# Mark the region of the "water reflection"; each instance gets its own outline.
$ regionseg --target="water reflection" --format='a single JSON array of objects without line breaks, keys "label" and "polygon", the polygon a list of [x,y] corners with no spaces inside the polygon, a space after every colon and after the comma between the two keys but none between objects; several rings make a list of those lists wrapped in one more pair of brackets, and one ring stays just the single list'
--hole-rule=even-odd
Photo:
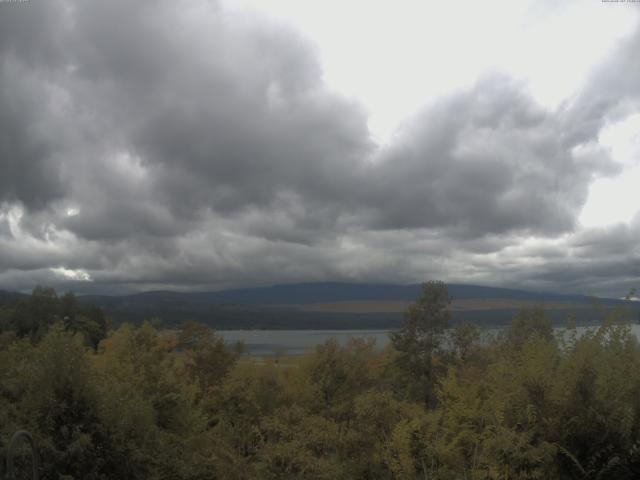
[{"label": "water reflection", "polygon": [[[329,339],[334,338],[342,345],[346,344],[349,338],[375,338],[377,347],[381,349],[388,345],[389,341],[388,334],[391,330],[227,330],[217,332],[229,342],[242,341],[245,345],[248,354],[252,356],[301,355]],[[496,336],[502,329],[498,328],[483,330],[486,337]],[[636,337],[640,340],[640,325],[634,324],[631,328]],[[577,327],[578,334],[583,334],[589,330],[595,330],[596,326],[589,327]],[[556,333],[564,329],[557,328]]]}]

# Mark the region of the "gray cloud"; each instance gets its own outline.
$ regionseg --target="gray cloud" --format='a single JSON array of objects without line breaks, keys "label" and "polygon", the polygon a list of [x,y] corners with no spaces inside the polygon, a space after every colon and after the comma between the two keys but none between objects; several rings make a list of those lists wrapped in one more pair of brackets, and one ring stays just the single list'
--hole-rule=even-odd
[{"label": "gray cloud", "polygon": [[3,86],[12,85],[12,89],[0,88],[0,159],[0,200],[19,200],[30,206],[43,206],[50,200],[61,196],[63,188],[55,158],[59,153],[59,146],[55,133],[48,127],[54,125],[54,116],[45,108],[41,110],[40,106],[47,103],[46,96],[34,82],[22,80],[22,68],[8,58],[0,66],[0,81]]},{"label": "gray cloud", "polygon": [[[592,76],[582,93],[551,112],[538,105],[523,85],[500,73],[488,73],[473,86],[422,108],[402,126],[389,145],[377,147],[369,136],[363,107],[333,91],[323,82],[317,52],[297,30],[256,14],[238,17],[209,2],[56,1],[30,3],[21,7],[0,5],[0,288],[29,288],[35,280],[88,289],[203,288],[311,280],[365,280],[406,282],[436,277],[463,282],[583,289],[600,284],[609,289],[638,280],[634,271],[639,254],[630,240],[637,232],[636,224],[602,232],[577,230],[576,220],[594,177],[616,173],[618,167],[596,140],[600,129],[623,111],[635,110],[639,98],[638,35],[627,40]],[[91,288],[60,272],[61,268],[92,276]],[[601,254],[599,263],[566,253],[569,249]]]},{"label": "gray cloud", "polygon": [[523,92],[523,88],[511,79],[496,74],[480,80],[474,88],[443,100],[410,120],[387,151],[382,153],[383,160],[375,175],[380,206],[376,210],[377,220],[381,225],[395,228],[410,227],[446,227],[472,237],[493,233],[503,233],[516,230],[528,234],[556,234],[573,229],[576,216],[586,199],[589,184],[595,174],[615,173],[616,167],[605,152],[593,146],[594,136],[588,137],[581,142],[566,140],[562,134],[574,120],[576,114],[568,108],[553,112],[545,111]]},{"label": "gray cloud", "polygon": [[638,289],[640,270],[640,250],[637,245],[640,234],[640,215],[636,215],[635,219],[629,224],[618,224],[608,228],[596,228],[588,229],[578,234],[568,242],[563,255],[551,262],[546,258],[547,262],[529,271],[530,278],[533,284],[549,288],[559,285],[566,290],[597,294],[601,292],[620,297],[626,294],[633,288]]}]

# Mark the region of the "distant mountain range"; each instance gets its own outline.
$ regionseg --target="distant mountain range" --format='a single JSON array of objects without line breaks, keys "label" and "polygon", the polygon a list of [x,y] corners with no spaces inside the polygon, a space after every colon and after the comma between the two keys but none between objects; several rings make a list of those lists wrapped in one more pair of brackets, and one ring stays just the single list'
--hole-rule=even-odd
[{"label": "distant mountain range", "polygon": [[[227,302],[270,305],[277,304],[300,304],[361,300],[394,300],[415,301],[421,290],[421,284],[400,285],[392,284],[334,283],[302,283],[258,288],[249,288],[187,295],[201,295],[209,298]],[[481,299],[490,298],[532,300],[540,300],[589,301],[591,297],[575,295],[564,295],[548,293],[533,292],[511,289],[459,284],[447,284],[450,296],[454,299]],[[150,292],[142,295],[155,294]]]},{"label": "distant mountain range", "polygon": [[[134,322],[155,318],[167,325],[178,324],[185,320],[201,321],[219,329],[244,329],[249,328],[314,329],[394,328],[401,324],[406,306],[417,298],[421,289],[421,284],[406,285],[350,283],[303,283],[296,284],[206,292],[153,291],[121,296],[97,295],[84,295],[79,297],[80,302],[99,305],[115,323]],[[598,323],[609,309],[625,303],[618,299],[601,299],[580,295],[568,295],[471,285],[449,284],[448,289],[452,300],[453,321],[471,321],[487,325],[500,325],[508,323],[521,308],[541,303],[554,323],[563,323],[572,315],[580,323]],[[632,320],[640,321],[640,302],[633,302],[629,308]],[[20,294],[0,291],[0,300]]]},{"label": "distant mountain range", "polygon": [[[237,289],[212,292],[188,292],[154,291],[122,296],[89,295],[81,297],[82,302],[99,304],[115,321],[139,321],[144,318],[156,318],[170,324],[190,319],[204,322],[218,328],[394,328],[401,324],[405,307],[417,298],[421,289],[421,284],[404,285],[349,283],[304,283],[266,287]],[[561,323],[573,314],[582,323],[598,322],[603,315],[593,304],[598,303],[606,309],[624,303],[616,299],[599,299],[578,295],[567,295],[471,285],[448,284],[449,293],[453,300],[453,321],[472,321],[490,325],[506,324],[522,308],[535,304],[543,304],[554,322]],[[637,311],[636,319],[640,314],[640,304],[633,304]]]}]

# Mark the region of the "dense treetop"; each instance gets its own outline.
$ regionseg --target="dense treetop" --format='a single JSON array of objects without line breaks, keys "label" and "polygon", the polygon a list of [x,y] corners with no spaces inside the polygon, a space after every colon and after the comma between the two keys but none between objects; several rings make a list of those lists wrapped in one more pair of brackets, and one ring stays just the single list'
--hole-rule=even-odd
[{"label": "dense treetop", "polygon": [[50,290],[39,288],[30,296],[3,305],[0,316],[0,456],[11,433],[21,428],[32,431],[41,454],[43,479],[478,479],[631,479],[640,476],[640,346],[619,314],[607,316],[599,327],[582,336],[572,327],[555,334],[542,310],[523,311],[503,334],[491,337],[468,323],[448,329],[448,293],[441,283],[429,282],[407,314],[404,327],[393,335],[391,345],[382,352],[366,339],[354,339],[344,346],[330,340],[302,358],[256,359],[244,357],[241,348],[227,344],[209,328],[189,321],[176,332],[159,331],[148,322],[140,326],[124,325],[109,332],[99,310],[79,308],[72,295],[59,296]]}]

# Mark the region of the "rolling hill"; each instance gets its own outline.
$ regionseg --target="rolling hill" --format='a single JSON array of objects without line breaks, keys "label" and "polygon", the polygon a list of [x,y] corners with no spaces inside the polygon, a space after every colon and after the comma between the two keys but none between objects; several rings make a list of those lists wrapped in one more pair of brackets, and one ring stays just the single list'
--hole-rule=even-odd
[{"label": "rolling hill", "polygon": [[[98,304],[116,323],[127,321],[136,322],[155,317],[169,326],[189,319],[206,323],[217,329],[265,328],[270,329],[312,329],[395,328],[401,324],[404,310],[409,303],[415,300],[420,290],[420,284],[406,285],[346,283],[304,283],[298,284],[207,292],[188,292],[154,291],[122,296],[88,295],[80,297],[81,302]],[[471,321],[488,325],[507,324],[519,309],[541,303],[555,323],[563,323],[572,315],[581,323],[594,323],[601,320],[604,312],[624,302],[616,299],[595,299],[587,296],[569,295],[470,285],[450,284],[448,288],[452,299],[452,315],[454,321]],[[632,303],[632,319],[640,319],[640,303]],[[600,305],[600,309],[594,307],[594,301]]]}]

